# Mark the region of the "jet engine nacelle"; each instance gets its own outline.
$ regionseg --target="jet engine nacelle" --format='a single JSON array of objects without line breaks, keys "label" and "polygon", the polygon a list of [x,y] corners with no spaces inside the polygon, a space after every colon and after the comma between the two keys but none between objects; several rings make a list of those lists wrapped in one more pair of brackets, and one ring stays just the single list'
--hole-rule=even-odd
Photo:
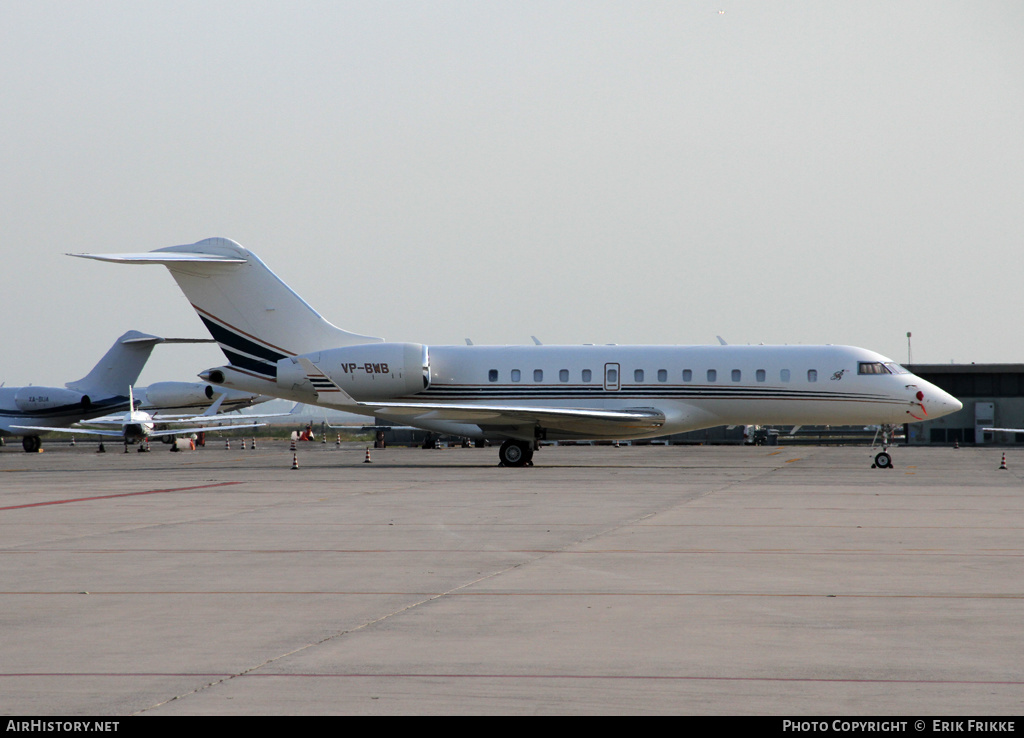
[{"label": "jet engine nacelle", "polygon": [[146,389],[145,401],[146,406],[156,408],[179,408],[209,405],[214,397],[214,388],[207,384],[196,382],[159,382],[149,385]]},{"label": "jet engine nacelle", "polygon": [[15,403],[18,409],[25,412],[38,411],[77,405],[83,409],[88,409],[91,404],[90,398],[82,393],[63,388],[27,386],[19,388],[14,397]]},{"label": "jet engine nacelle", "polygon": [[[398,398],[423,391],[429,384],[429,364],[426,345],[411,343],[374,343],[330,349],[303,355],[343,390],[357,400]],[[292,357],[277,362],[277,382],[279,387],[296,391],[312,391],[312,386],[301,364]]]}]

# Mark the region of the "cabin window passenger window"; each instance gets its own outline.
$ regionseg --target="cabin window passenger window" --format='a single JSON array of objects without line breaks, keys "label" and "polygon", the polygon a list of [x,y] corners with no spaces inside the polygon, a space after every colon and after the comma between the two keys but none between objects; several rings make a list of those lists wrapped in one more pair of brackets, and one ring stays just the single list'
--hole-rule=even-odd
[{"label": "cabin window passenger window", "polygon": [[780,381],[788,383],[790,380],[790,369],[782,369],[780,372]]},{"label": "cabin window passenger window", "polygon": [[564,383],[569,381],[569,372],[566,368],[559,371],[559,381]]},{"label": "cabin window passenger window", "polygon": [[640,369],[636,369],[634,372],[634,382],[639,383],[644,383],[644,370]]},{"label": "cabin window passenger window", "polygon": [[731,378],[733,382],[740,382],[742,377],[741,370],[735,369],[731,371]]},{"label": "cabin window passenger window", "polygon": [[713,382],[717,381],[717,371],[713,369],[709,369],[706,374],[708,382]]},{"label": "cabin window passenger window", "polygon": [[808,382],[817,382],[817,371],[814,369],[810,369],[807,373]]},{"label": "cabin window passenger window", "polygon": [[592,373],[590,369],[583,369],[582,372],[581,378],[584,383],[588,383],[592,381]]},{"label": "cabin window passenger window", "polygon": [[683,381],[688,382],[692,381],[692,370],[688,369],[684,369],[682,375]]},{"label": "cabin window passenger window", "polygon": [[657,378],[659,382],[667,382],[667,370],[663,369],[659,369],[657,374]]},{"label": "cabin window passenger window", "polygon": [[543,370],[535,369],[533,373],[533,382],[543,382]]},{"label": "cabin window passenger window", "polygon": [[616,369],[612,368],[608,368],[606,371],[606,382],[609,384],[616,384],[618,381],[618,373]]},{"label": "cabin window passenger window", "polygon": [[498,370],[494,369],[490,369],[488,375],[488,380],[491,382],[498,382]]},{"label": "cabin window passenger window", "polygon": [[519,382],[521,377],[520,369],[512,369],[511,372],[511,380],[514,382]]},{"label": "cabin window passenger window", "polygon": [[763,369],[757,369],[756,372],[756,382],[766,382],[766,371]]}]

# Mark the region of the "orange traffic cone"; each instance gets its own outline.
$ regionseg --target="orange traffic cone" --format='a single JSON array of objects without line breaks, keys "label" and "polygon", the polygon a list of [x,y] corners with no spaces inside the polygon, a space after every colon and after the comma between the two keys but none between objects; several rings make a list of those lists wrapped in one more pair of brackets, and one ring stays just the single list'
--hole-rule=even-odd
[{"label": "orange traffic cone", "polygon": [[999,467],[999,470],[1007,470],[1006,459],[1006,455],[1004,451],[1002,454],[1002,458],[1001,463]]},{"label": "orange traffic cone", "polygon": [[364,463],[372,463],[372,461],[370,455],[369,447],[367,447],[366,450],[365,454]]},{"label": "orange traffic cone", "polygon": [[297,461],[297,454],[293,454],[293,460],[291,468],[293,470],[298,470],[299,468]]}]

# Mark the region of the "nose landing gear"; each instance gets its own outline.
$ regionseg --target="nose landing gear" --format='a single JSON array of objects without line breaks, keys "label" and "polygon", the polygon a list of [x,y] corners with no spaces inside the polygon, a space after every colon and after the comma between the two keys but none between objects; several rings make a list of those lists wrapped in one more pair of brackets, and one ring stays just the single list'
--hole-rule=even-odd
[{"label": "nose landing gear", "polygon": [[875,455],[872,468],[885,469],[893,469],[892,457],[887,451],[892,439],[893,431],[893,426],[882,426],[875,432],[875,437],[872,443],[872,448],[875,448],[879,440],[879,435],[881,435],[881,444],[882,450]]}]

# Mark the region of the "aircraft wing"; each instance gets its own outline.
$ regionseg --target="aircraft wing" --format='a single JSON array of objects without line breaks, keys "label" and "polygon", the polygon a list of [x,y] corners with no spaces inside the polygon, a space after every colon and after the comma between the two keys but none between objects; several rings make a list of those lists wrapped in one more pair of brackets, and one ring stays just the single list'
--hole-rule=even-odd
[{"label": "aircraft wing", "polygon": [[226,426],[222,425],[202,426],[187,428],[156,430],[149,432],[148,435],[152,437],[159,437],[163,436],[176,435],[232,429],[254,428],[263,426],[263,423],[250,423],[239,425],[230,425]]},{"label": "aircraft wing", "polygon": [[124,434],[122,430],[107,430],[83,428],[79,427],[74,428],[62,427],[28,426],[10,426],[13,428],[46,432],[64,433],[76,435],[97,435],[122,438]]},{"label": "aircraft wing", "polygon": [[600,409],[498,404],[418,403],[358,402],[304,357],[298,357],[322,404],[365,415],[372,414],[412,423],[438,421],[474,424],[489,428],[512,427],[535,425],[598,437],[616,437],[626,431],[633,433],[661,428],[665,421],[665,414],[654,408]]},{"label": "aircraft wing", "polygon": [[205,412],[199,415],[192,415],[170,414],[162,415],[154,413],[152,417],[153,422],[163,424],[198,423],[208,423],[229,422],[237,420],[249,420],[287,416],[291,413],[254,414],[231,414],[237,412],[233,410],[220,414],[220,407],[226,395],[222,394]]},{"label": "aircraft wing", "polygon": [[1024,428],[1004,428],[986,427],[981,430],[991,432],[995,431],[1004,432],[1020,433],[1024,433]]},{"label": "aircraft wing", "polygon": [[[109,430],[78,427],[14,426],[12,428],[79,435],[95,435],[120,438],[124,437],[123,424],[121,430]],[[246,424],[225,426],[221,425],[195,427],[191,428],[179,428],[171,430],[156,430],[146,433],[151,437],[157,437],[189,433],[233,429],[254,428],[266,425],[261,423],[250,423]]]},{"label": "aircraft wing", "polygon": [[213,428],[221,428],[226,426],[214,425],[219,422],[230,422],[240,420],[250,420],[270,418],[286,417],[296,414],[292,412],[263,414],[251,413],[238,413],[234,411],[227,412],[215,416],[197,415],[190,416],[156,415],[152,416],[153,422],[159,424],[172,424],[206,422],[214,424]]},{"label": "aircraft wing", "polygon": [[80,421],[77,422],[91,425],[123,425],[124,421],[124,413],[117,413],[109,415]]}]

